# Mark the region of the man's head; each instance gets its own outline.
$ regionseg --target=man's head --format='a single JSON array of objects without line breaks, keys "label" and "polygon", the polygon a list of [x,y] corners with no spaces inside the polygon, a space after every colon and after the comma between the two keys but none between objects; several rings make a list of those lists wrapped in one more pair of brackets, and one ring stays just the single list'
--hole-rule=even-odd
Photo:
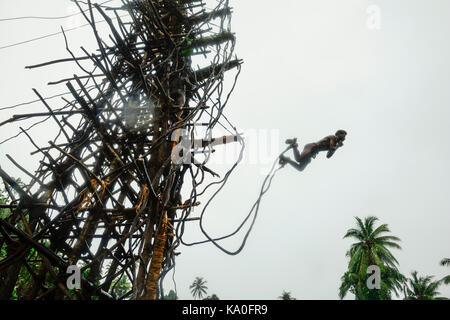
[{"label": "man's head", "polygon": [[340,141],[344,141],[347,134],[348,133],[344,130],[338,130],[335,134],[335,135]]}]

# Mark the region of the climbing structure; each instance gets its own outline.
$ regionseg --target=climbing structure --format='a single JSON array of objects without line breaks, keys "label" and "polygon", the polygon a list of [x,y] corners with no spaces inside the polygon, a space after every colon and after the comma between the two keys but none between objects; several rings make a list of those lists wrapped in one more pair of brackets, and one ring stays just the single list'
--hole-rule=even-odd
[{"label": "climbing structure", "polygon": [[[34,153],[40,153],[42,158],[36,171],[31,173],[21,165],[19,159],[9,158],[30,180],[20,184],[1,168],[0,173],[9,196],[7,203],[0,206],[7,212],[0,220],[0,248],[4,254],[0,259],[0,299],[10,299],[14,293],[20,299],[161,299],[161,283],[164,276],[175,264],[175,258],[187,223],[198,219],[190,215],[193,207],[200,204],[205,188],[223,182],[206,162],[214,144],[240,141],[236,128],[230,125],[223,112],[240,70],[241,61],[234,57],[235,38],[230,29],[231,10],[227,1],[217,0],[209,10],[203,0],[125,0],[120,7],[110,7],[78,1],[79,10],[90,25],[99,48],[93,54],[82,47],[83,55],[77,56],[67,47],[69,57],[26,68],[49,68],[58,63],[70,63],[83,73],[54,83],[65,83],[71,95],[63,97],[66,106],[56,109],[39,92],[34,91],[48,112],[14,115],[0,125],[6,125],[19,120],[55,121],[60,129],[47,145],[38,145],[26,128],[20,132],[28,137]],[[81,267],[81,290],[72,290],[66,286],[68,266]],[[125,278],[132,284],[130,290],[121,296],[115,295],[114,286]],[[214,127],[218,124],[229,130],[229,135],[219,139],[211,139]],[[231,75],[230,91],[224,89],[225,72],[231,70]],[[107,38],[99,32],[99,22],[107,25],[110,31]],[[183,193],[191,195],[182,200],[181,191],[186,174],[190,180]],[[200,137],[196,134],[198,125],[207,133]]]}]

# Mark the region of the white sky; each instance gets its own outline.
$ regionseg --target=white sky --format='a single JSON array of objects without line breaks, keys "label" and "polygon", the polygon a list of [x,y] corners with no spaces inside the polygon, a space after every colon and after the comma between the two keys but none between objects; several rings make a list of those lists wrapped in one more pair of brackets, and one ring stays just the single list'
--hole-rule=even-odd
[{"label": "white sky", "polygon": [[[244,250],[239,256],[227,256],[211,245],[180,248],[175,277],[180,298],[191,298],[188,287],[197,275],[208,280],[209,293],[215,293],[222,299],[275,299],[285,289],[299,299],[336,299],[341,277],[347,266],[345,254],[352,242],[341,238],[354,224],[354,216],[375,215],[390,226],[393,234],[401,238],[403,250],[393,252],[400,263],[400,270],[407,275],[413,270],[440,278],[450,271],[438,265],[441,258],[450,257],[450,204],[448,200],[450,189],[450,171],[447,167],[450,145],[445,139],[450,137],[450,48],[448,41],[450,26],[450,2],[443,0],[373,0],[285,0],[275,6],[273,1],[263,0],[230,1],[234,9],[233,30],[238,38],[236,53],[245,61],[237,88],[228,106],[227,115],[242,130],[276,130],[280,142],[275,151],[281,151],[285,138],[298,137],[300,145],[317,140],[342,128],[348,130],[346,145],[330,160],[321,155],[301,174],[288,166],[280,172],[262,203],[259,218]],[[23,66],[67,56],[63,39],[61,35],[8,49],[0,49],[0,64],[3,75],[0,79],[0,107],[35,99],[31,88],[37,88],[44,97],[66,91],[65,86],[47,87],[47,82],[80,73],[73,64],[28,71]],[[211,207],[205,222],[212,234],[221,235],[233,229],[255,200],[263,178],[261,171],[268,163],[241,165]],[[85,22],[69,20],[28,20],[0,22],[0,46],[59,31],[61,23],[65,28]],[[13,1],[0,0],[0,18],[28,15],[59,16],[73,12],[69,0]],[[31,144],[21,138],[0,147],[0,165],[14,176],[24,176],[8,162],[4,154],[9,154],[30,170],[36,168],[39,157],[30,157]],[[81,45],[94,51],[95,45],[88,27],[68,33],[69,42],[74,51]],[[367,8],[375,4],[381,11],[381,27],[378,31],[367,28]],[[53,136],[55,125],[48,124],[33,131],[42,145]],[[0,121],[16,113],[45,111],[42,105],[35,104],[11,111],[0,111]],[[0,127],[0,140],[18,131],[18,125]],[[186,240],[197,239],[198,230],[193,224]],[[441,294],[450,297],[450,286],[442,287]],[[224,243],[230,249],[237,248],[237,240]],[[172,286],[171,281],[165,281],[167,292]]]}]

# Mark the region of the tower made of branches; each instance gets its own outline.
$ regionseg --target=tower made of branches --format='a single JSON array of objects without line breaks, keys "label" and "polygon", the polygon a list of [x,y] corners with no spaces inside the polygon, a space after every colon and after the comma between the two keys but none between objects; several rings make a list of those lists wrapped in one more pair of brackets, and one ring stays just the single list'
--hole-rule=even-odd
[{"label": "tower made of branches", "polygon": [[[45,145],[38,145],[30,131],[21,128],[21,134],[28,138],[34,152],[43,156],[35,171],[28,171],[18,159],[8,158],[30,180],[20,183],[0,167],[0,174],[8,195],[0,222],[0,299],[10,299],[14,294],[21,299],[160,299],[163,295],[160,284],[165,274],[173,268],[186,223],[196,219],[190,215],[193,207],[198,205],[204,192],[197,189],[211,177],[222,182],[206,162],[212,146],[222,143],[240,141],[236,129],[229,125],[230,135],[212,138],[212,129],[224,119],[224,109],[234,86],[233,82],[224,90],[225,71],[234,70],[234,84],[242,61],[234,57],[235,36],[230,29],[231,10],[226,0],[215,1],[212,10],[201,0],[122,0],[122,5],[115,7],[75,1],[94,34],[98,48],[93,53],[81,47],[80,55],[75,55],[67,45],[68,57],[28,67],[33,68],[49,68],[56,63],[70,63],[81,73],[55,83],[65,83],[70,95],[64,97],[64,107],[55,109],[38,91],[34,91],[47,112],[14,115],[0,125],[6,125],[19,120],[47,119],[56,123],[59,129],[54,138]],[[78,267],[81,275],[81,288],[67,288],[70,266]],[[118,296],[114,288],[124,277],[131,285],[127,292]],[[196,126],[202,126],[207,134],[201,137],[194,136]],[[190,182],[183,200],[181,192],[186,175]],[[109,26],[107,37],[99,31],[99,23]]]}]

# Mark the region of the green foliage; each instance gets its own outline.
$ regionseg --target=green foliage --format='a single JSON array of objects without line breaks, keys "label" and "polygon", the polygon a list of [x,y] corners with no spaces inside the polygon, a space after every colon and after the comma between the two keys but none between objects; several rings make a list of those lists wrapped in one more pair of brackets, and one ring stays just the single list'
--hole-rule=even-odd
[{"label": "green foliage", "polygon": [[[448,258],[443,259],[440,263],[443,267],[444,266],[450,267],[450,259]],[[444,277],[441,281],[445,284],[450,284],[450,275],[448,275]]]},{"label": "green foliage", "polygon": [[296,300],[296,298],[292,297],[292,296],[291,292],[288,292],[283,290],[282,294],[278,298],[278,299],[283,300]]},{"label": "green foliage", "polygon": [[[19,300],[23,298],[26,292],[29,288],[33,281],[32,276],[30,272],[26,267],[22,266],[19,272],[18,279],[13,291],[11,299],[14,300]],[[28,255],[26,256],[26,260],[29,261],[28,264],[31,271],[36,274],[41,266],[41,262],[36,262],[39,258],[37,251],[33,248],[31,248]]]},{"label": "green foliage", "polygon": [[186,56],[193,55],[191,54],[195,51],[189,47],[192,45],[193,39],[189,38],[191,37],[186,37],[185,41],[186,43],[186,49],[181,50],[181,54],[182,56]]},{"label": "green foliage", "polygon": [[344,274],[341,279],[342,282],[339,291],[340,298],[343,299],[348,292],[354,294],[356,300],[391,300],[393,293],[398,296],[404,282],[405,282],[405,278],[397,269],[386,266],[380,266],[380,276],[381,280],[380,285],[380,289],[369,289],[367,285],[367,281],[370,276],[367,273],[359,274],[349,271]]},{"label": "green foliage", "polygon": [[218,296],[216,294],[212,294],[212,295],[205,298],[202,300],[220,300]]},{"label": "green foliage", "polygon": [[411,273],[412,277],[408,281],[408,285],[406,289],[407,295],[406,300],[447,300],[447,298],[442,297],[438,297],[439,293],[437,290],[442,283],[441,281],[433,281],[434,276],[419,276],[417,271],[414,271]]},{"label": "green foliage", "polygon": [[181,56],[189,56],[193,54],[194,50],[192,49],[184,49],[182,50],[181,51]]},{"label": "green foliage", "polygon": [[175,291],[174,290],[170,290],[168,294],[164,296],[164,300],[177,300],[179,299]]},{"label": "green foliage", "polygon": [[119,280],[113,281],[112,286],[112,288],[110,292],[113,296],[117,298],[121,298],[123,296],[131,290],[132,286],[127,277],[123,275],[121,276]]},{"label": "green foliage", "polygon": [[5,256],[6,258],[6,244],[3,244],[0,249],[0,260],[2,260]]},{"label": "green foliage", "polygon": [[[0,204],[7,204],[9,201],[9,196],[5,189],[0,188]],[[11,211],[8,209],[0,208],[0,219],[4,219],[5,218],[9,215]],[[24,187],[24,184],[20,178],[16,178],[18,179],[13,179],[16,181],[19,186]],[[17,193],[13,190],[12,192],[15,194]]]},{"label": "green foliage", "polygon": [[[4,189],[0,189],[0,204],[6,204],[8,200],[8,198]],[[0,208],[0,219],[4,219],[5,218],[10,214],[10,210],[8,209]],[[0,257],[1,259],[1,255]]]},{"label": "green foliage", "polygon": [[205,294],[206,296],[207,291],[206,290],[208,289],[206,285],[207,281],[205,279],[204,281],[202,277],[196,277],[194,281],[189,288],[191,289],[191,292],[195,300],[196,298],[201,299]]},{"label": "green foliage", "polygon": [[[362,220],[356,216],[357,227],[348,230],[343,238],[352,238],[357,240],[346,254],[349,259],[348,269],[341,279],[341,285],[339,291],[339,296],[342,300],[349,291],[354,294],[356,300],[390,300],[393,292],[396,296],[401,289],[406,278],[397,269],[398,262],[388,248],[402,249],[397,243],[401,240],[394,236],[384,234],[391,232],[386,223],[375,228],[376,217],[368,217]],[[370,276],[367,272],[368,267],[374,265],[380,267],[381,277],[380,289],[369,289],[367,285],[367,280]]]},{"label": "green foliage", "polygon": [[[26,260],[28,261],[29,271],[26,267],[22,266],[20,270],[19,269],[18,279],[13,291],[11,299],[13,300],[17,300],[21,299],[32,284],[33,280],[30,270],[35,274],[37,274],[42,264],[40,257],[35,249],[31,248],[29,252],[26,256]],[[6,191],[4,189],[0,189],[0,204],[6,204],[10,201]],[[11,212],[9,209],[0,208],[0,219],[4,219],[8,217]],[[6,244],[4,242],[0,248],[0,260],[4,259],[7,255]],[[25,230],[25,226],[21,220],[16,223],[16,227],[21,230]],[[46,279],[46,285],[51,286],[52,282],[49,274],[47,274]],[[44,240],[42,245],[49,246],[49,240]],[[20,179],[15,179],[20,186],[24,185]],[[55,273],[58,273],[58,268],[54,268]]]},{"label": "green foliage", "polygon": [[[5,193],[3,189],[0,189],[0,204],[6,204],[7,202],[7,198]],[[0,219],[4,219],[5,218],[9,215],[10,211],[11,210],[0,208]],[[4,245],[0,246],[0,260],[2,260],[5,256],[6,258],[6,244],[2,244]]]}]

